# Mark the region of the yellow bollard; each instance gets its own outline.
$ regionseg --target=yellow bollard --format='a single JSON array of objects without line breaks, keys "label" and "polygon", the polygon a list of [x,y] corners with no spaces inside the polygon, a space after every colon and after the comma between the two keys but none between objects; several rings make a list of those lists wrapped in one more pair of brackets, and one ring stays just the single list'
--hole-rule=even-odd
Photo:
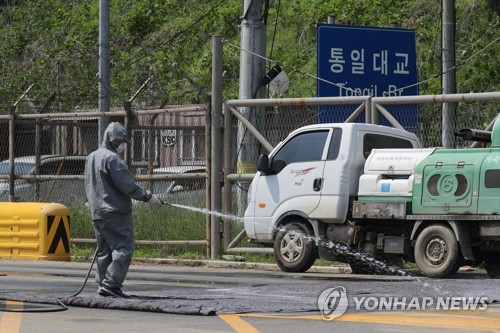
[{"label": "yellow bollard", "polygon": [[69,261],[70,257],[70,237],[69,232],[70,214],[68,208],[62,204],[52,203],[44,203],[8,202],[6,203],[0,203],[0,258],[9,259],[47,260],[62,261]]}]

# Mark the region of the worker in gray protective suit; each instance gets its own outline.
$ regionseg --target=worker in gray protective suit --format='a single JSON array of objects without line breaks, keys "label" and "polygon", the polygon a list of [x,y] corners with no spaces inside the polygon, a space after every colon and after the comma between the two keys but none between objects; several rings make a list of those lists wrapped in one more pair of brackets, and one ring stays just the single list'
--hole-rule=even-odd
[{"label": "worker in gray protective suit", "polygon": [[112,122],[106,129],[101,147],[87,156],[85,168],[85,187],[87,199],[90,207],[93,226],[97,240],[97,266],[96,281],[99,285],[98,292],[101,296],[107,296],[127,298],[121,289],[129,268],[134,250],[134,243],[132,209],[132,202],[131,198],[161,207],[162,203],[156,196],[136,183],[134,177],[128,169],[123,159],[119,156],[123,151],[125,143],[130,144],[125,128],[117,122]]}]

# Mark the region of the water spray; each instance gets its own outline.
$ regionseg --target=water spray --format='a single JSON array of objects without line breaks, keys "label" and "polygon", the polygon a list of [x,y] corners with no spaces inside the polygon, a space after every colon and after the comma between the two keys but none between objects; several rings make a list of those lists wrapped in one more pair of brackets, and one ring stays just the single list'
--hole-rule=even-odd
[{"label": "water spray", "polygon": [[[365,270],[368,273],[378,275],[386,275],[411,276],[412,274],[403,270],[390,268],[388,264],[373,257],[368,254],[354,251],[348,245],[331,241],[319,240],[322,245],[343,262],[350,263],[354,263]],[[170,203],[160,200],[163,205],[167,205],[188,210],[216,216],[240,222],[244,222],[244,218],[239,217],[231,214],[225,214],[218,212],[209,210],[205,208],[199,208],[183,205]],[[308,241],[317,241],[309,236],[303,235]]]},{"label": "water spray", "polygon": [[175,204],[160,200],[163,206],[164,205],[168,205],[174,207],[205,214],[207,214],[219,217],[224,218],[242,223],[244,222],[244,218],[231,214],[223,213],[215,211],[212,211],[206,208],[200,208],[189,206],[179,204]]}]

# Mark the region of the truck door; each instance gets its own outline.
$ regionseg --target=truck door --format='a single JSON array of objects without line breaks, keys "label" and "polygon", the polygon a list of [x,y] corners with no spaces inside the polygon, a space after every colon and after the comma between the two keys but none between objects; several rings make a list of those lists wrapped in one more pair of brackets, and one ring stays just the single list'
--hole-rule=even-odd
[{"label": "truck door", "polygon": [[500,150],[496,149],[492,149],[492,152],[486,157],[481,166],[479,187],[478,214],[487,214],[496,215],[500,214]]},{"label": "truck door", "polygon": [[330,222],[342,223],[346,218],[349,199],[350,176],[353,172],[352,168],[354,166],[356,147],[350,147],[352,155],[340,154],[340,147],[343,132],[341,128],[334,128],[331,137],[329,141],[329,145],[325,160],[323,180],[321,191],[321,199],[315,210],[310,213],[310,217]]},{"label": "truck door", "polygon": [[330,132],[329,128],[324,130],[317,130],[300,133],[287,141],[270,159],[272,174],[260,176],[254,190],[256,194],[255,201],[255,229],[256,235],[262,234],[269,235],[273,228],[272,221],[287,211],[300,211],[308,215],[318,206],[320,199],[320,194],[323,183],[323,174],[325,162],[324,157],[326,153],[325,144]]}]

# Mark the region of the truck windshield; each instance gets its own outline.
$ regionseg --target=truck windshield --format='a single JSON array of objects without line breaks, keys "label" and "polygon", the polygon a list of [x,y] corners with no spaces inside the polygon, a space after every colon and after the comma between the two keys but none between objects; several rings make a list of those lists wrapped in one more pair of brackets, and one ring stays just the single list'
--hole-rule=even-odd
[{"label": "truck windshield", "polygon": [[288,165],[292,163],[308,161],[320,161],[321,159],[326,140],[328,136],[329,131],[315,131],[300,134],[291,139],[278,151],[274,157],[274,160],[282,160]]}]

